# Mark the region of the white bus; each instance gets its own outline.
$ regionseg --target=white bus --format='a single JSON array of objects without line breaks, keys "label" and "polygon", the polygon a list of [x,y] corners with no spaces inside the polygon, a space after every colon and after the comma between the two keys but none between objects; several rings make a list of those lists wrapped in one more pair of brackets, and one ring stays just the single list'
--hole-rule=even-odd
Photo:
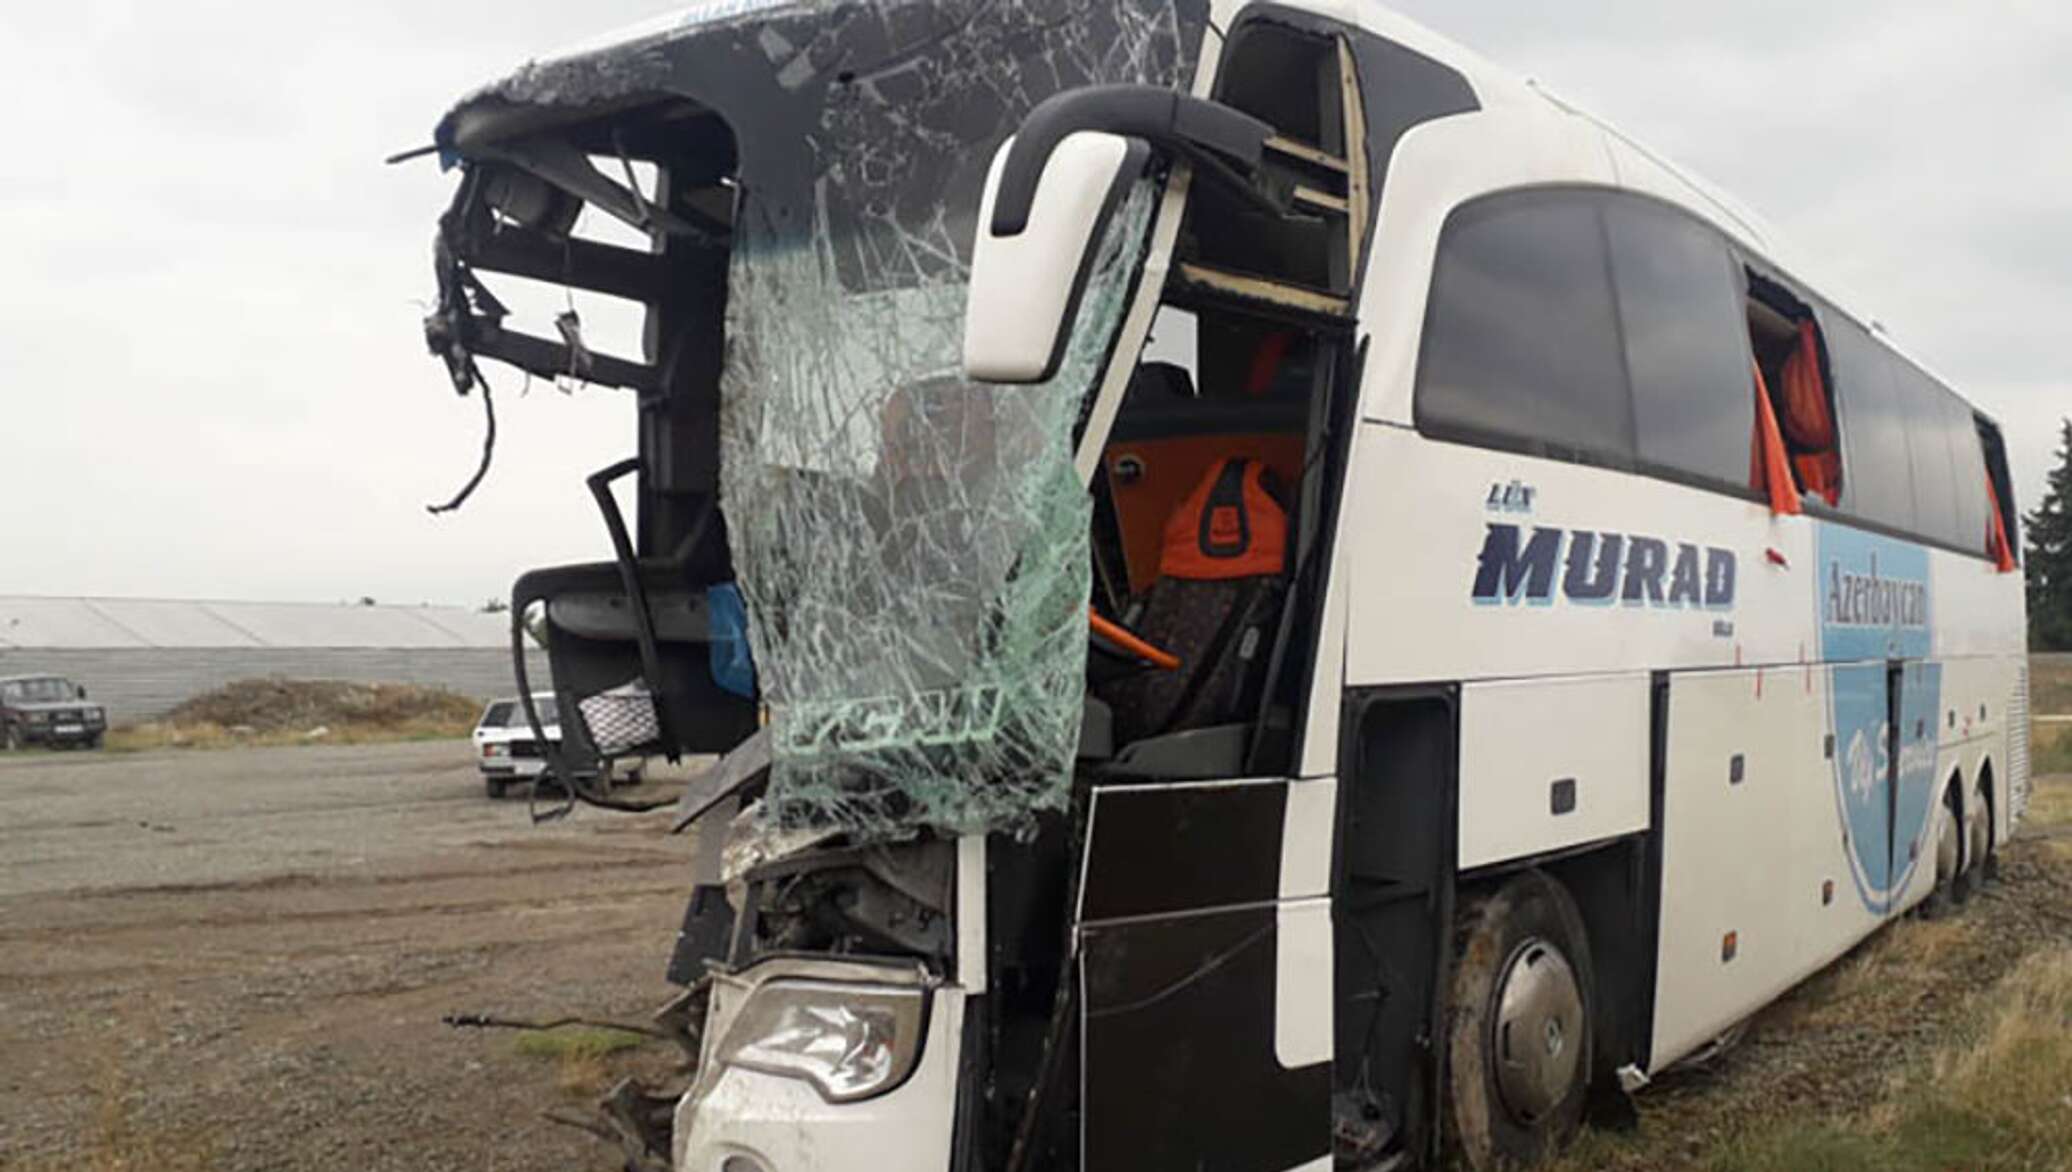
[{"label": "white bus", "polygon": [[[545,633],[568,735],[605,752],[722,753],[680,802],[702,872],[670,970],[702,1017],[702,1063],[671,1104],[620,1114],[628,1145],[683,1172],[1372,1169],[1538,1160],[1579,1128],[1590,1095],[1632,1092],[1910,908],[1952,905],[1989,874],[2026,796],[2024,605],[2003,436],[1749,214],[1574,107],[1372,4],[1214,0],[848,0],[816,5],[734,0],[532,64],[458,104],[436,137],[462,181],[439,232],[440,303],[426,330],[462,393],[486,392],[477,357],[634,392],[639,455],[593,480],[617,557],[521,578],[512,611]],[[496,273],[622,298],[647,310],[640,354],[608,356],[567,315],[558,340],[507,329]],[[637,228],[646,249],[585,236],[584,209]],[[621,523],[604,480],[637,473],[639,516]]]}]

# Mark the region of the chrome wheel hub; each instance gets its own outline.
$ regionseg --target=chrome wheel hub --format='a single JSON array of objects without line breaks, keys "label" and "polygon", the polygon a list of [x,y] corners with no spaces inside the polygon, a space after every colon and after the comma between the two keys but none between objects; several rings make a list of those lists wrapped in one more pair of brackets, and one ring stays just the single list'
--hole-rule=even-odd
[{"label": "chrome wheel hub", "polygon": [[1533,938],[1520,943],[1507,960],[1496,987],[1492,1045],[1499,1096],[1513,1118],[1525,1125],[1537,1123],[1569,1096],[1580,1075],[1583,1002],[1574,970],[1559,950],[1545,940]]}]

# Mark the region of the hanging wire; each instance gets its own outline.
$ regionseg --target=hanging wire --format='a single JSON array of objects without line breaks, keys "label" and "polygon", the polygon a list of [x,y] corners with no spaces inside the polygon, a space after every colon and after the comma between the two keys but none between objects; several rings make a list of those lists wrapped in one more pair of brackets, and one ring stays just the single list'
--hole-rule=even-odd
[{"label": "hanging wire", "polygon": [[468,372],[472,383],[479,388],[485,411],[485,433],[480,461],[473,475],[450,500],[443,504],[426,506],[428,512],[435,515],[456,510],[467,500],[483,480],[491,464],[497,433],[496,419],[490,386],[473,357],[468,358]]}]

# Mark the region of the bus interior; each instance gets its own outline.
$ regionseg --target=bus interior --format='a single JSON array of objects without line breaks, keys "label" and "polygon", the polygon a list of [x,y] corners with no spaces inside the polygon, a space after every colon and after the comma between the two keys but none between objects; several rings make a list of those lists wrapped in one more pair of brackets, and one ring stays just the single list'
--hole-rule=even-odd
[{"label": "bus interior", "polygon": [[[1322,548],[1341,460],[1333,457],[1333,440],[1347,435],[1352,407],[1349,296],[1363,232],[1367,162],[1358,129],[1360,114],[1351,60],[1341,40],[1259,21],[1238,30],[1217,99],[1273,125],[1281,133],[1268,143],[1267,183],[1287,193],[1287,210],[1277,213],[1211,183],[1192,183],[1170,275],[1141,358],[1131,374],[1094,472],[1093,597],[1097,633],[1089,663],[1089,722],[1080,753],[1113,774],[1175,778],[1240,776],[1286,769],[1307,672]],[[1101,637],[1103,617],[1122,630],[1126,642]]]}]

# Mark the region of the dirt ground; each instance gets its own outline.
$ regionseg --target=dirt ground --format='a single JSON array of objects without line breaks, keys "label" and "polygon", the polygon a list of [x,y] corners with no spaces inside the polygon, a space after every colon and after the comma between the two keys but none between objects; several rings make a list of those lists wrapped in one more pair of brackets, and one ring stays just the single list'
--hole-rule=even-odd
[{"label": "dirt ground", "polygon": [[[2004,993],[2000,983],[2028,960],[2072,946],[2072,806],[2072,775],[2039,779],[2041,802],[2000,857],[2000,875],[1945,918],[1898,920],[1749,1020],[1738,1042],[1710,1060],[1669,1071],[1634,1100],[1639,1119],[1587,1136],[1558,1172],[1694,1168],[1724,1171],[1772,1165],[1776,1135],[1798,1136],[1830,1129],[1875,1134],[1910,1096],[1929,1092],[1950,1057],[1979,1036]],[[1885,1165],[1828,1157],[1793,1161],[1786,1152],[1781,1167],[1884,1169]],[[1994,1167],[2063,1169],[2057,1157],[2029,1160],[2009,1151]],[[1969,1172],[1973,1163],[1952,1163],[1949,1172]]]},{"label": "dirt ground", "polygon": [[[638,1021],[670,995],[662,974],[687,888],[687,845],[645,821],[581,810],[570,823],[531,827],[522,801],[487,801],[463,741],[375,746],[146,754],[32,754],[0,758],[0,1169],[573,1170],[616,1167],[596,1140],[542,1120],[542,1109],[575,1107],[605,1071],[568,1071],[522,1051],[514,1034],[451,1031],[439,1019],[456,1010],[543,1017],[570,1010]],[[661,1065],[661,1053],[613,1057],[614,1066]]]},{"label": "dirt ground", "polygon": [[[580,811],[572,821],[534,828],[521,801],[488,802],[460,742],[376,746],[0,757],[0,1169],[40,1172],[460,1169],[607,1172],[618,1164],[596,1140],[541,1119],[543,1109],[575,1110],[617,1072],[661,1073],[669,1059],[655,1047],[574,1062],[520,1044],[517,1035],[455,1032],[438,1021],[456,1010],[542,1017],[569,1011],[639,1021],[671,993],[662,973],[688,883],[688,843],[663,836],[656,821]],[[2043,781],[2025,834],[2004,852],[2003,876],[1951,921],[1898,923],[1758,1016],[1739,1047],[1706,1066],[1664,1076],[1640,1099],[1637,1129],[1588,1135],[1567,1168],[1726,1168],[1737,1138],[1813,1121],[1850,1120],[1927,1072],[1935,1050],[1977,1024],[1993,983],[2031,954],[2072,943],[2072,776]]]}]

